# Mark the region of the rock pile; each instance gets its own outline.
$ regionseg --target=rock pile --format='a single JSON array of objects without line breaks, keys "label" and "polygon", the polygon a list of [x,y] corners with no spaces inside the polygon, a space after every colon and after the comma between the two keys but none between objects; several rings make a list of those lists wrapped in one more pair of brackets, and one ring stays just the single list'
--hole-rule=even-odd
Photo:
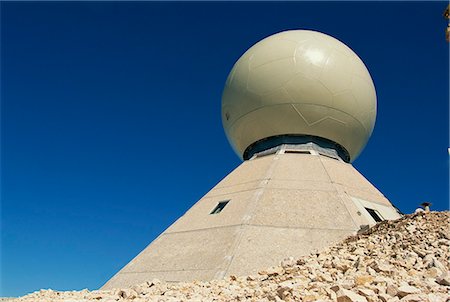
[{"label": "rock pile", "polygon": [[316,252],[296,260],[292,258],[286,259],[280,265],[261,271],[257,275],[240,277],[232,276],[225,280],[216,280],[208,282],[195,281],[188,283],[166,283],[154,280],[125,289],[117,289],[109,291],[97,291],[59,292],[45,289],[17,299],[14,302],[37,301],[96,301],[103,302],[128,301],[132,302],[157,301],[291,301],[388,302],[400,301],[413,302],[419,301],[442,302],[450,302],[450,275],[449,271],[450,255],[450,212],[431,212],[408,215],[396,221],[383,221],[365,232],[348,238],[344,241],[321,252]]}]

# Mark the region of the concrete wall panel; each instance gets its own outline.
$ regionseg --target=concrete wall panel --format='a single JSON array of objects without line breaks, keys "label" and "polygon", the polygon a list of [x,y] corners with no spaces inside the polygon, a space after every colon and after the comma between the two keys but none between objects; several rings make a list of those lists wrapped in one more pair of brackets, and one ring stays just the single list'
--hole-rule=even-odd
[{"label": "concrete wall panel", "polygon": [[268,156],[253,160],[244,162],[221,181],[217,185],[215,188],[221,188],[230,186],[235,185],[239,185],[245,182],[265,179],[268,176],[266,175],[269,168],[273,163],[273,156]]},{"label": "concrete wall panel", "polygon": [[[329,230],[307,229],[248,226],[242,237],[242,239],[231,264],[228,270],[228,274],[241,275],[250,274],[254,274],[261,270],[275,265],[279,265],[282,260],[291,256],[295,258],[306,255],[315,249],[320,250],[335,242],[342,240],[352,233],[351,231],[339,230]],[[251,263],[248,259],[252,259]]]},{"label": "concrete wall panel", "polygon": [[350,188],[354,188],[363,191],[369,192],[378,191],[367,179],[354,169],[353,165],[336,160],[321,156],[321,160],[328,174],[333,182]]},{"label": "concrete wall panel", "polygon": [[[246,216],[251,203],[255,201],[255,194],[257,194],[257,190],[251,190],[253,191],[236,192],[238,193],[224,195],[224,196],[208,198],[208,197],[203,198],[198,202],[184,215],[180,218],[166,231],[167,233],[219,227],[234,225],[238,225],[243,223],[243,218]],[[219,202],[229,200],[228,204],[225,207],[219,214],[210,214],[212,210],[216,207]]]},{"label": "concrete wall panel", "polygon": [[320,161],[320,157],[311,155],[303,154],[293,154],[288,153],[280,155],[276,168],[273,173],[271,178],[279,180],[285,180],[329,182],[329,178],[326,171]]},{"label": "concrete wall panel", "polygon": [[335,185],[329,181],[306,181],[288,180],[270,179],[266,187],[266,188],[275,189],[297,190],[301,190],[306,191],[304,190],[315,191],[335,191]]},{"label": "concrete wall panel", "polygon": [[175,233],[165,233],[159,237],[148,247],[127,265],[122,272],[168,271],[189,270],[203,270],[219,268],[223,263],[225,256],[229,254],[229,250],[233,245],[234,240],[239,232],[239,227],[233,226],[234,227],[214,228],[196,231]]},{"label": "concrete wall panel", "polygon": [[331,229],[348,230],[354,230],[356,227],[351,218],[346,207],[335,191],[328,192],[324,191],[311,191],[289,190],[267,189],[264,193],[251,220],[250,224],[259,225],[277,226],[282,227]]}]

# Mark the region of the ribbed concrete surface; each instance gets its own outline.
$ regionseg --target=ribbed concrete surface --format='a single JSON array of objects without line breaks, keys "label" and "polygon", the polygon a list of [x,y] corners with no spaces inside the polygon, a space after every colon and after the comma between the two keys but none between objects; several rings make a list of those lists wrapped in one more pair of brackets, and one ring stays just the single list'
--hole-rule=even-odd
[{"label": "ribbed concrete surface", "polygon": [[[374,224],[374,221],[364,209],[368,204],[378,209],[385,218],[396,218],[400,216],[385,197],[350,164],[320,155],[287,153],[270,155],[243,162],[240,166],[227,176],[145,249],[104,285],[103,289],[128,286],[156,278],[167,281],[209,280],[230,275],[254,274],[261,269],[277,264],[283,259],[290,256],[296,257],[307,254],[314,249],[321,249],[357,231],[361,225]],[[230,200],[221,213],[213,215],[209,214],[219,202]]]}]

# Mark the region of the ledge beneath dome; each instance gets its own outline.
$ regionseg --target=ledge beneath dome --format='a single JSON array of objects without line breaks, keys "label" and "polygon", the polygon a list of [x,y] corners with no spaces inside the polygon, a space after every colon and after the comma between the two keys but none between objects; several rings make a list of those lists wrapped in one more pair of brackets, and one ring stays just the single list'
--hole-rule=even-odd
[{"label": "ledge beneath dome", "polygon": [[279,135],[262,139],[250,145],[244,152],[243,156],[244,160],[248,160],[256,156],[262,156],[280,151],[287,152],[295,152],[300,153],[303,151],[308,152],[312,151],[327,156],[340,159],[347,163],[350,162],[350,157],[348,152],[343,147],[336,143],[326,139],[319,137],[307,135]]}]

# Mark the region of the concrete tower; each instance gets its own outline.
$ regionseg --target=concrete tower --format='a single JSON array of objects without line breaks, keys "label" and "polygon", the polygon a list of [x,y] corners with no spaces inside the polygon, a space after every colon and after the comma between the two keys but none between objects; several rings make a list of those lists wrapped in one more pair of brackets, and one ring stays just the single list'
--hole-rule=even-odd
[{"label": "concrete tower", "polygon": [[395,219],[401,217],[395,207],[366,179],[350,164],[361,152],[371,135],[376,120],[376,93],[370,74],[361,59],[343,43],[325,34],[304,30],[292,30],[269,36],[246,51],[233,67],[227,80],[222,97],[222,119],[224,128],[231,145],[244,162],[221,181],[171,226],[104,285],[104,289],[127,286],[156,278],[167,281],[208,280],[233,275],[254,274],[260,269],[278,264],[283,259],[290,256],[298,257],[342,239],[364,227],[386,219]]}]

